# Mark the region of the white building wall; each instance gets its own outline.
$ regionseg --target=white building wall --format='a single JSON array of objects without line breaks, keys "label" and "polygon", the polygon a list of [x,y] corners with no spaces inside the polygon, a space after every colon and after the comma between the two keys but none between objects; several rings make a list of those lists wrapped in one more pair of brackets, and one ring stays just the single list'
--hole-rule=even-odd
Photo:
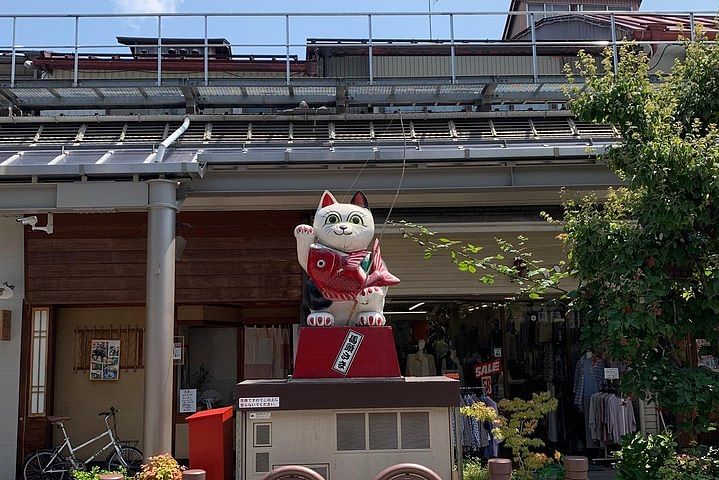
[{"label": "white building wall", "polygon": [[15,287],[15,296],[8,300],[0,300],[0,309],[12,311],[11,341],[0,341],[0,410],[0,479],[11,479],[15,477],[17,442],[20,354],[21,343],[22,309],[24,286],[24,252],[23,227],[15,221],[14,217],[0,216],[0,284],[7,282]]}]

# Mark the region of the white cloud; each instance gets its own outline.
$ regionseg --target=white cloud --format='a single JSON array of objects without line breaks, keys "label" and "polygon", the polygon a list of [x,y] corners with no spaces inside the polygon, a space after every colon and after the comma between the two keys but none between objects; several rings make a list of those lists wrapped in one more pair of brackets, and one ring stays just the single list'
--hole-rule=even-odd
[{"label": "white cloud", "polygon": [[176,13],[183,0],[112,0],[116,10],[120,13],[151,13],[155,14],[164,13]]}]

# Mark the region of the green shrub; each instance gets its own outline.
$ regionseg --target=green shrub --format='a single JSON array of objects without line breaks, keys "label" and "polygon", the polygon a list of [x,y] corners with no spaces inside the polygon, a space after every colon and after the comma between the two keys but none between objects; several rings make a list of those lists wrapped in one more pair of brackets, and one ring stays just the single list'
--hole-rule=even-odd
[{"label": "green shrub", "polygon": [[618,454],[620,461],[617,466],[617,480],[715,480],[719,478],[719,448],[713,447],[697,447],[677,454],[677,445],[671,433],[651,435],[637,434],[625,437],[622,448]]},{"label": "green shrub", "polygon": [[719,448],[709,448],[704,450],[696,449],[692,450],[685,454],[670,457],[658,471],[658,478],[662,480],[716,480],[719,476]]},{"label": "green shrub", "polygon": [[113,472],[101,469],[97,466],[88,471],[73,470],[72,475],[73,480],[99,480],[99,476],[103,474],[112,473],[118,473],[122,474],[126,477],[126,473],[123,468],[122,470],[117,472]]},{"label": "green shrub", "polygon": [[659,472],[667,460],[676,456],[677,445],[671,434],[644,435],[640,433],[624,437],[621,449],[617,456],[621,459],[617,466],[617,480],[660,480]]},{"label": "green shrub", "polygon": [[484,467],[480,461],[476,460],[466,460],[463,465],[463,480],[489,480],[489,473],[486,467]]}]

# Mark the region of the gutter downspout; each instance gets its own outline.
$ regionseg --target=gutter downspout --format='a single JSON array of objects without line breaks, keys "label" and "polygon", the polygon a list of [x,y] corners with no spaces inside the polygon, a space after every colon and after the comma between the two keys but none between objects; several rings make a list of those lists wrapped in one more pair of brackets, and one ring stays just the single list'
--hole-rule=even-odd
[{"label": "gutter downspout", "polygon": [[162,163],[166,152],[166,149],[182,135],[188,128],[190,124],[190,117],[186,116],[181,126],[170,135],[166,139],[162,141],[157,150],[154,162],[157,163]]}]

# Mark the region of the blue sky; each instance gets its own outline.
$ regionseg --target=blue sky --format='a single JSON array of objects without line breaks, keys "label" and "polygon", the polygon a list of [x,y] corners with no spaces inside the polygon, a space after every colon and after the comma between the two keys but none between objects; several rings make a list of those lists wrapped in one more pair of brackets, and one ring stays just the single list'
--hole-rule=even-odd
[{"label": "blue sky", "polygon": [[[307,0],[303,2],[286,0],[246,1],[212,0],[0,0],[0,15],[51,13],[73,14],[140,12],[185,12],[189,13],[204,12],[382,12],[427,11],[427,0],[365,0],[361,2],[350,0]],[[211,36],[228,38],[233,44],[243,44],[232,48],[235,53],[249,52],[283,54],[283,49],[255,46],[259,44],[274,44],[284,42],[285,28],[283,18],[256,18],[209,18],[209,31]],[[152,19],[132,19],[95,18],[81,20],[80,44],[98,46],[97,53],[111,51],[106,45],[116,45],[116,35],[139,36],[156,36],[157,21]],[[356,17],[307,17],[293,19],[291,25],[291,41],[301,45],[307,37],[341,38],[367,37],[367,21]],[[74,39],[73,19],[18,19],[16,44],[29,48],[46,48],[72,44]],[[429,37],[427,17],[374,17],[373,34],[375,38],[425,38]],[[456,17],[455,22],[455,34],[457,38],[492,39],[500,38],[505,16],[488,17]],[[431,0],[433,11],[452,12],[470,11],[505,12],[510,0]],[[642,11],[676,11],[678,4],[683,11],[718,11],[719,0],[643,0]],[[202,37],[203,23],[201,18],[188,17],[163,19],[163,36]],[[448,18],[434,18],[433,23],[433,38],[449,38]],[[0,17],[0,48],[7,48],[11,43],[10,19]],[[294,53],[303,53],[303,48],[293,48]]]}]

